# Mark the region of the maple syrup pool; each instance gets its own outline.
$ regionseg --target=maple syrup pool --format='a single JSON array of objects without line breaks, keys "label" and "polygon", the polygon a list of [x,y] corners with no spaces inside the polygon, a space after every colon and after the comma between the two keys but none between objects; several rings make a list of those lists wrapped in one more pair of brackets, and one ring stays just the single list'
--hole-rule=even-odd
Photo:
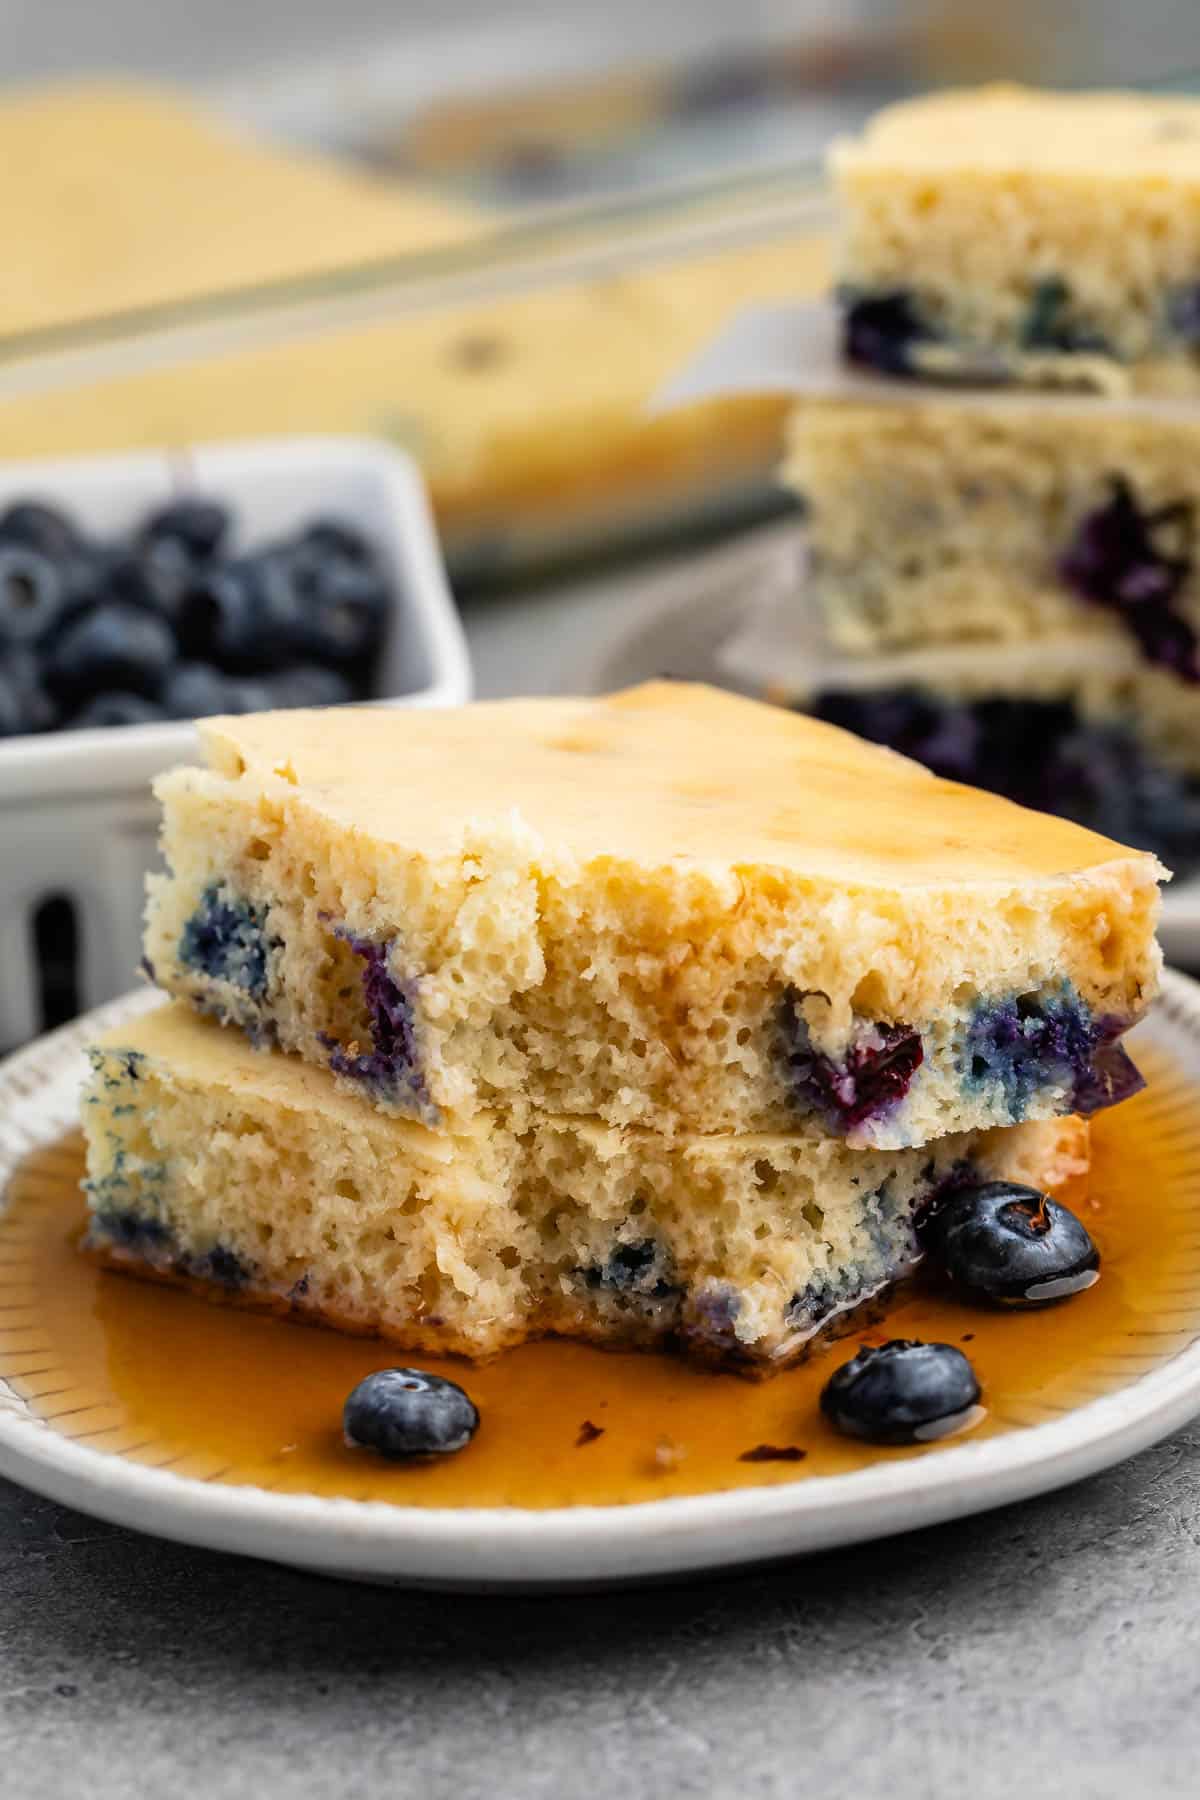
[{"label": "maple syrup pool", "polygon": [[947,1443],[884,1450],[837,1436],[819,1412],[819,1393],[831,1370],[861,1343],[909,1336],[961,1345],[982,1381],[986,1414],[970,1439],[1036,1426],[1138,1378],[1200,1338],[1200,1088],[1149,1045],[1141,1054],[1147,1091],[1093,1122],[1093,1170],[1087,1188],[1068,1196],[1101,1249],[1103,1277],[1094,1288],[1059,1306],[1027,1313],[974,1308],[919,1283],[895,1294],[882,1313],[800,1365],[763,1382],[711,1372],[659,1354],[613,1352],[551,1340],[524,1346],[478,1368],[448,1357],[419,1360],[468,1388],[483,1418],[469,1448],[440,1462],[397,1466],[341,1442],[341,1408],[349,1389],[372,1369],[405,1362],[395,1346],[300,1326],[98,1269],[80,1254],[82,1146],[77,1133],[30,1155],[11,1181],[0,1223],[0,1378],[60,1435],[139,1463],[216,1483],[251,1484],[270,1490],[439,1507],[508,1505],[532,1508],[627,1502],[819,1478],[886,1460],[943,1454]]}]

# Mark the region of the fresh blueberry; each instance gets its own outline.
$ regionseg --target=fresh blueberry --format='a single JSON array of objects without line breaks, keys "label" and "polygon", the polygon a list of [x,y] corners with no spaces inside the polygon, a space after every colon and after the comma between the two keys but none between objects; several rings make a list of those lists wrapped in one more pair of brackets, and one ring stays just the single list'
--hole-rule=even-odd
[{"label": "fresh blueberry", "polygon": [[354,527],[334,518],[321,518],[314,521],[302,531],[299,542],[354,564],[367,565],[374,562],[374,553],[368,538]]},{"label": "fresh blueberry", "polygon": [[25,499],[11,503],[0,515],[0,542],[19,545],[36,551],[53,561],[69,557],[79,548],[82,540],[77,529],[60,509],[37,500]]},{"label": "fresh blueberry", "polygon": [[62,576],[55,564],[42,552],[19,544],[0,542],[0,643],[32,644],[44,641],[61,621],[64,612],[65,590]]},{"label": "fresh blueberry", "polygon": [[186,596],[194,579],[193,566],[167,556],[156,559],[138,556],[121,545],[91,547],[63,568],[70,587],[67,607],[75,609],[97,600],[139,607],[164,619],[177,633]]},{"label": "fresh blueberry", "polygon": [[354,698],[353,686],[346,676],[335,670],[304,664],[286,670],[275,676],[266,678],[264,684],[269,690],[271,708],[320,707],[343,704]]},{"label": "fresh blueberry", "polygon": [[216,664],[228,672],[251,673],[270,667],[283,659],[263,634],[262,571],[254,560],[246,558],[205,571],[193,580],[182,602],[179,623],[179,640],[186,655]]},{"label": "fresh blueberry", "polygon": [[75,604],[101,600],[136,606],[164,617],[175,628],[179,622],[183,601],[193,577],[193,566],[168,553],[156,558],[136,553],[124,544],[90,544],[62,566]]},{"label": "fresh blueberry", "polygon": [[125,553],[115,547],[90,543],[81,545],[55,565],[63,589],[62,622],[64,626],[94,607],[110,601],[152,608],[153,600],[144,581],[128,578],[122,565],[126,560]]},{"label": "fresh blueberry", "polygon": [[23,734],[29,729],[26,720],[24,697],[18,678],[4,659],[0,664],[0,739]]},{"label": "fresh blueberry", "polygon": [[944,1343],[925,1343],[914,1340],[892,1340],[878,1347],[865,1347],[832,1374],[821,1393],[821,1409],[839,1432],[878,1444],[901,1445],[933,1441],[967,1425],[982,1396],[972,1365],[958,1348]]},{"label": "fresh blueberry", "polygon": [[391,1459],[407,1459],[447,1454],[463,1449],[478,1429],[479,1413],[467,1394],[457,1384],[415,1368],[390,1368],[371,1373],[353,1389],[345,1404],[343,1418],[345,1441],[351,1448],[370,1448]]},{"label": "fresh blueberry", "polygon": [[317,661],[350,664],[361,663],[377,651],[382,640],[390,603],[388,587],[378,569],[369,564],[355,564],[304,543],[283,560],[301,616],[300,642],[305,655]]},{"label": "fresh blueberry", "polygon": [[171,671],[164,686],[163,701],[168,716],[172,718],[196,718],[231,712],[230,695],[232,679],[209,664],[197,662],[181,662]]},{"label": "fresh blueberry", "polygon": [[921,1227],[922,1244],[954,1285],[971,1297],[1014,1307],[1038,1306],[1074,1295],[1099,1280],[1099,1254],[1085,1226],[1067,1207],[1030,1187],[1000,1180],[979,1185],[955,1188],[940,1200]]},{"label": "fresh blueberry", "polygon": [[82,729],[143,724],[162,720],[167,716],[162,706],[137,694],[116,690],[97,694],[66,722],[69,729]]},{"label": "fresh blueberry", "polygon": [[196,563],[177,539],[163,538],[146,547],[135,565],[142,594],[151,605],[177,626],[181,623],[184,606],[196,578]]},{"label": "fresh blueberry", "polygon": [[34,653],[18,648],[0,652],[0,737],[51,730],[61,722],[59,709],[44,688],[40,667]]},{"label": "fresh blueberry", "polygon": [[183,719],[271,710],[275,703],[268,682],[238,679],[206,663],[181,662],[169,673],[163,691],[163,704],[168,717]]},{"label": "fresh blueberry", "polygon": [[187,654],[213,662],[230,673],[259,675],[278,670],[324,646],[311,631],[311,608],[294,583],[290,560],[281,551],[258,551],[230,563],[218,564],[192,578],[180,613],[180,638]]},{"label": "fresh blueberry", "polygon": [[139,537],[140,548],[152,556],[166,544],[182,552],[191,563],[206,561],[217,554],[229,532],[231,523],[230,511],[220,503],[198,496],[183,496],[172,501],[151,515],[143,527]]},{"label": "fresh blueberry", "polygon": [[55,642],[46,660],[46,680],[51,692],[66,703],[81,702],[98,693],[120,689],[154,699],[160,692],[176,656],[176,641],[165,622],[140,608],[108,602],[88,611],[66,626]]}]

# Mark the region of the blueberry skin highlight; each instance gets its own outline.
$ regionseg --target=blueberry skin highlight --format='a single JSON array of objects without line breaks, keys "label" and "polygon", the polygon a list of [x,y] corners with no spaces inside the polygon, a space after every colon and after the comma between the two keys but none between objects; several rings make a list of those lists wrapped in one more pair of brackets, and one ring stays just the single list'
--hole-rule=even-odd
[{"label": "blueberry skin highlight", "polygon": [[0,543],[24,545],[53,560],[63,559],[73,554],[81,545],[79,533],[67,515],[59,509],[36,499],[26,498],[12,502],[0,515]]},{"label": "blueberry skin highlight", "polygon": [[96,694],[84,707],[66,722],[71,729],[108,728],[157,722],[167,717],[162,707],[144,697],[118,690]]},{"label": "blueberry skin highlight", "polygon": [[1095,1284],[1099,1277],[1100,1254],[1082,1222],[1067,1207],[1032,1188],[1002,1180],[950,1191],[921,1226],[921,1240],[927,1252],[954,1285],[970,1297],[1010,1307],[1039,1307],[1067,1298]]},{"label": "blueberry skin highlight", "polygon": [[373,1372],[357,1385],[346,1400],[343,1413],[344,1438],[350,1448],[371,1448],[389,1459],[402,1460],[454,1453],[464,1448],[479,1428],[479,1413],[467,1394],[454,1383],[416,1368],[391,1368]]},{"label": "blueberry skin highlight", "polygon": [[833,1373],[821,1393],[821,1410],[840,1433],[874,1443],[894,1446],[933,1441],[967,1425],[981,1397],[980,1385],[968,1359],[953,1345],[894,1339],[878,1347],[866,1346]]},{"label": "blueberry skin highlight", "polygon": [[215,556],[230,532],[232,523],[228,509],[222,503],[191,495],[181,495],[152,514],[146,522],[139,537],[139,547],[145,551],[167,542],[177,547],[190,561],[203,561]]},{"label": "blueberry skin highlight", "polygon": [[175,640],[166,622],[136,606],[108,602],[80,616],[61,633],[45,663],[45,681],[52,694],[65,704],[82,704],[98,693],[120,690],[156,700],[176,659]]}]

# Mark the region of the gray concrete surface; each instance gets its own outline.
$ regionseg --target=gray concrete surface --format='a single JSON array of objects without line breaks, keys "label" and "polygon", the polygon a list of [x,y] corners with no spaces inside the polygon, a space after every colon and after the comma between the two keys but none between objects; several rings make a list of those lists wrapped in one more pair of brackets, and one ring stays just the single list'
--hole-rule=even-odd
[{"label": "gray concrete surface", "polygon": [[1195,1796],[1200,1742],[1200,1425],[1120,1468],[1059,1495],[952,1526],[733,1578],[636,1593],[522,1599],[426,1595],[353,1587],[150,1541],[0,1486],[0,1791],[27,1800],[156,1796],[459,1800],[673,1800],[677,1796],[821,1796],[823,1800],[1020,1800]]}]

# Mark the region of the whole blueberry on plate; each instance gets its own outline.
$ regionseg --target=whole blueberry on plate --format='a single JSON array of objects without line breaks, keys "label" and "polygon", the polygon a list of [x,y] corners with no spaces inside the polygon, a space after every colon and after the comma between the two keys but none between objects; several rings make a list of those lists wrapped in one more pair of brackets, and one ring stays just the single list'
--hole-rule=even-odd
[{"label": "whole blueberry on plate", "polygon": [[0,514],[0,542],[19,545],[36,550],[54,561],[71,556],[79,547],[82,540],[76,527],[62,510],[47,503],[33,499],[22,499],[10,503]]},{"label": "whole blueberry on plate", "polygon": [[176,642],[165,621],[136,606],[107,602],[85,612],[67,625],[56,639],[45,661],[46,682],[52,693],[67,703],[80,703],[96,694],[119,690],[154,698],[161,692],[166,676],[176,657]]},{"label": "whole blueberry on plate", "polygon": [[924,1247],[954,1285],[970,1296],[1009,1306],[1038,1306],[1075,1295],[1099,1280],[1100,1255],[1084,1224],[1065,1206],[1033,1188],[1004,1180],[953,1189],[924,1222],[921,1233]]},{"label": "whole blueberry on plate", "polygon": [[879,1347],[866,1346],[833,1373],[821,1393],[821,1409],[839,1432],[882,1445],[902,1445],[933,1441],[969,1424],[982,1394],[969,1360],[953,1345],[893,1339]]},{"label": "whole blueberry on plate", "polygon": [[59,624],[64,614],[66,591],[60,568],[41,551],[21,544],[0,542],[0,644],[35,644],[47,638]]},{"label": "whole blueberry on plate", "polygon": [[479,1413],[465,1391],[455,1383],[417,1368],[388,1368],[371,1373],[353,1389],[345,1403],[343,1418],[345,1441],[351,1447],[371,1448],[390,1459],[405,1459],[443,1455],[463,1449],[479,1426]]}]

